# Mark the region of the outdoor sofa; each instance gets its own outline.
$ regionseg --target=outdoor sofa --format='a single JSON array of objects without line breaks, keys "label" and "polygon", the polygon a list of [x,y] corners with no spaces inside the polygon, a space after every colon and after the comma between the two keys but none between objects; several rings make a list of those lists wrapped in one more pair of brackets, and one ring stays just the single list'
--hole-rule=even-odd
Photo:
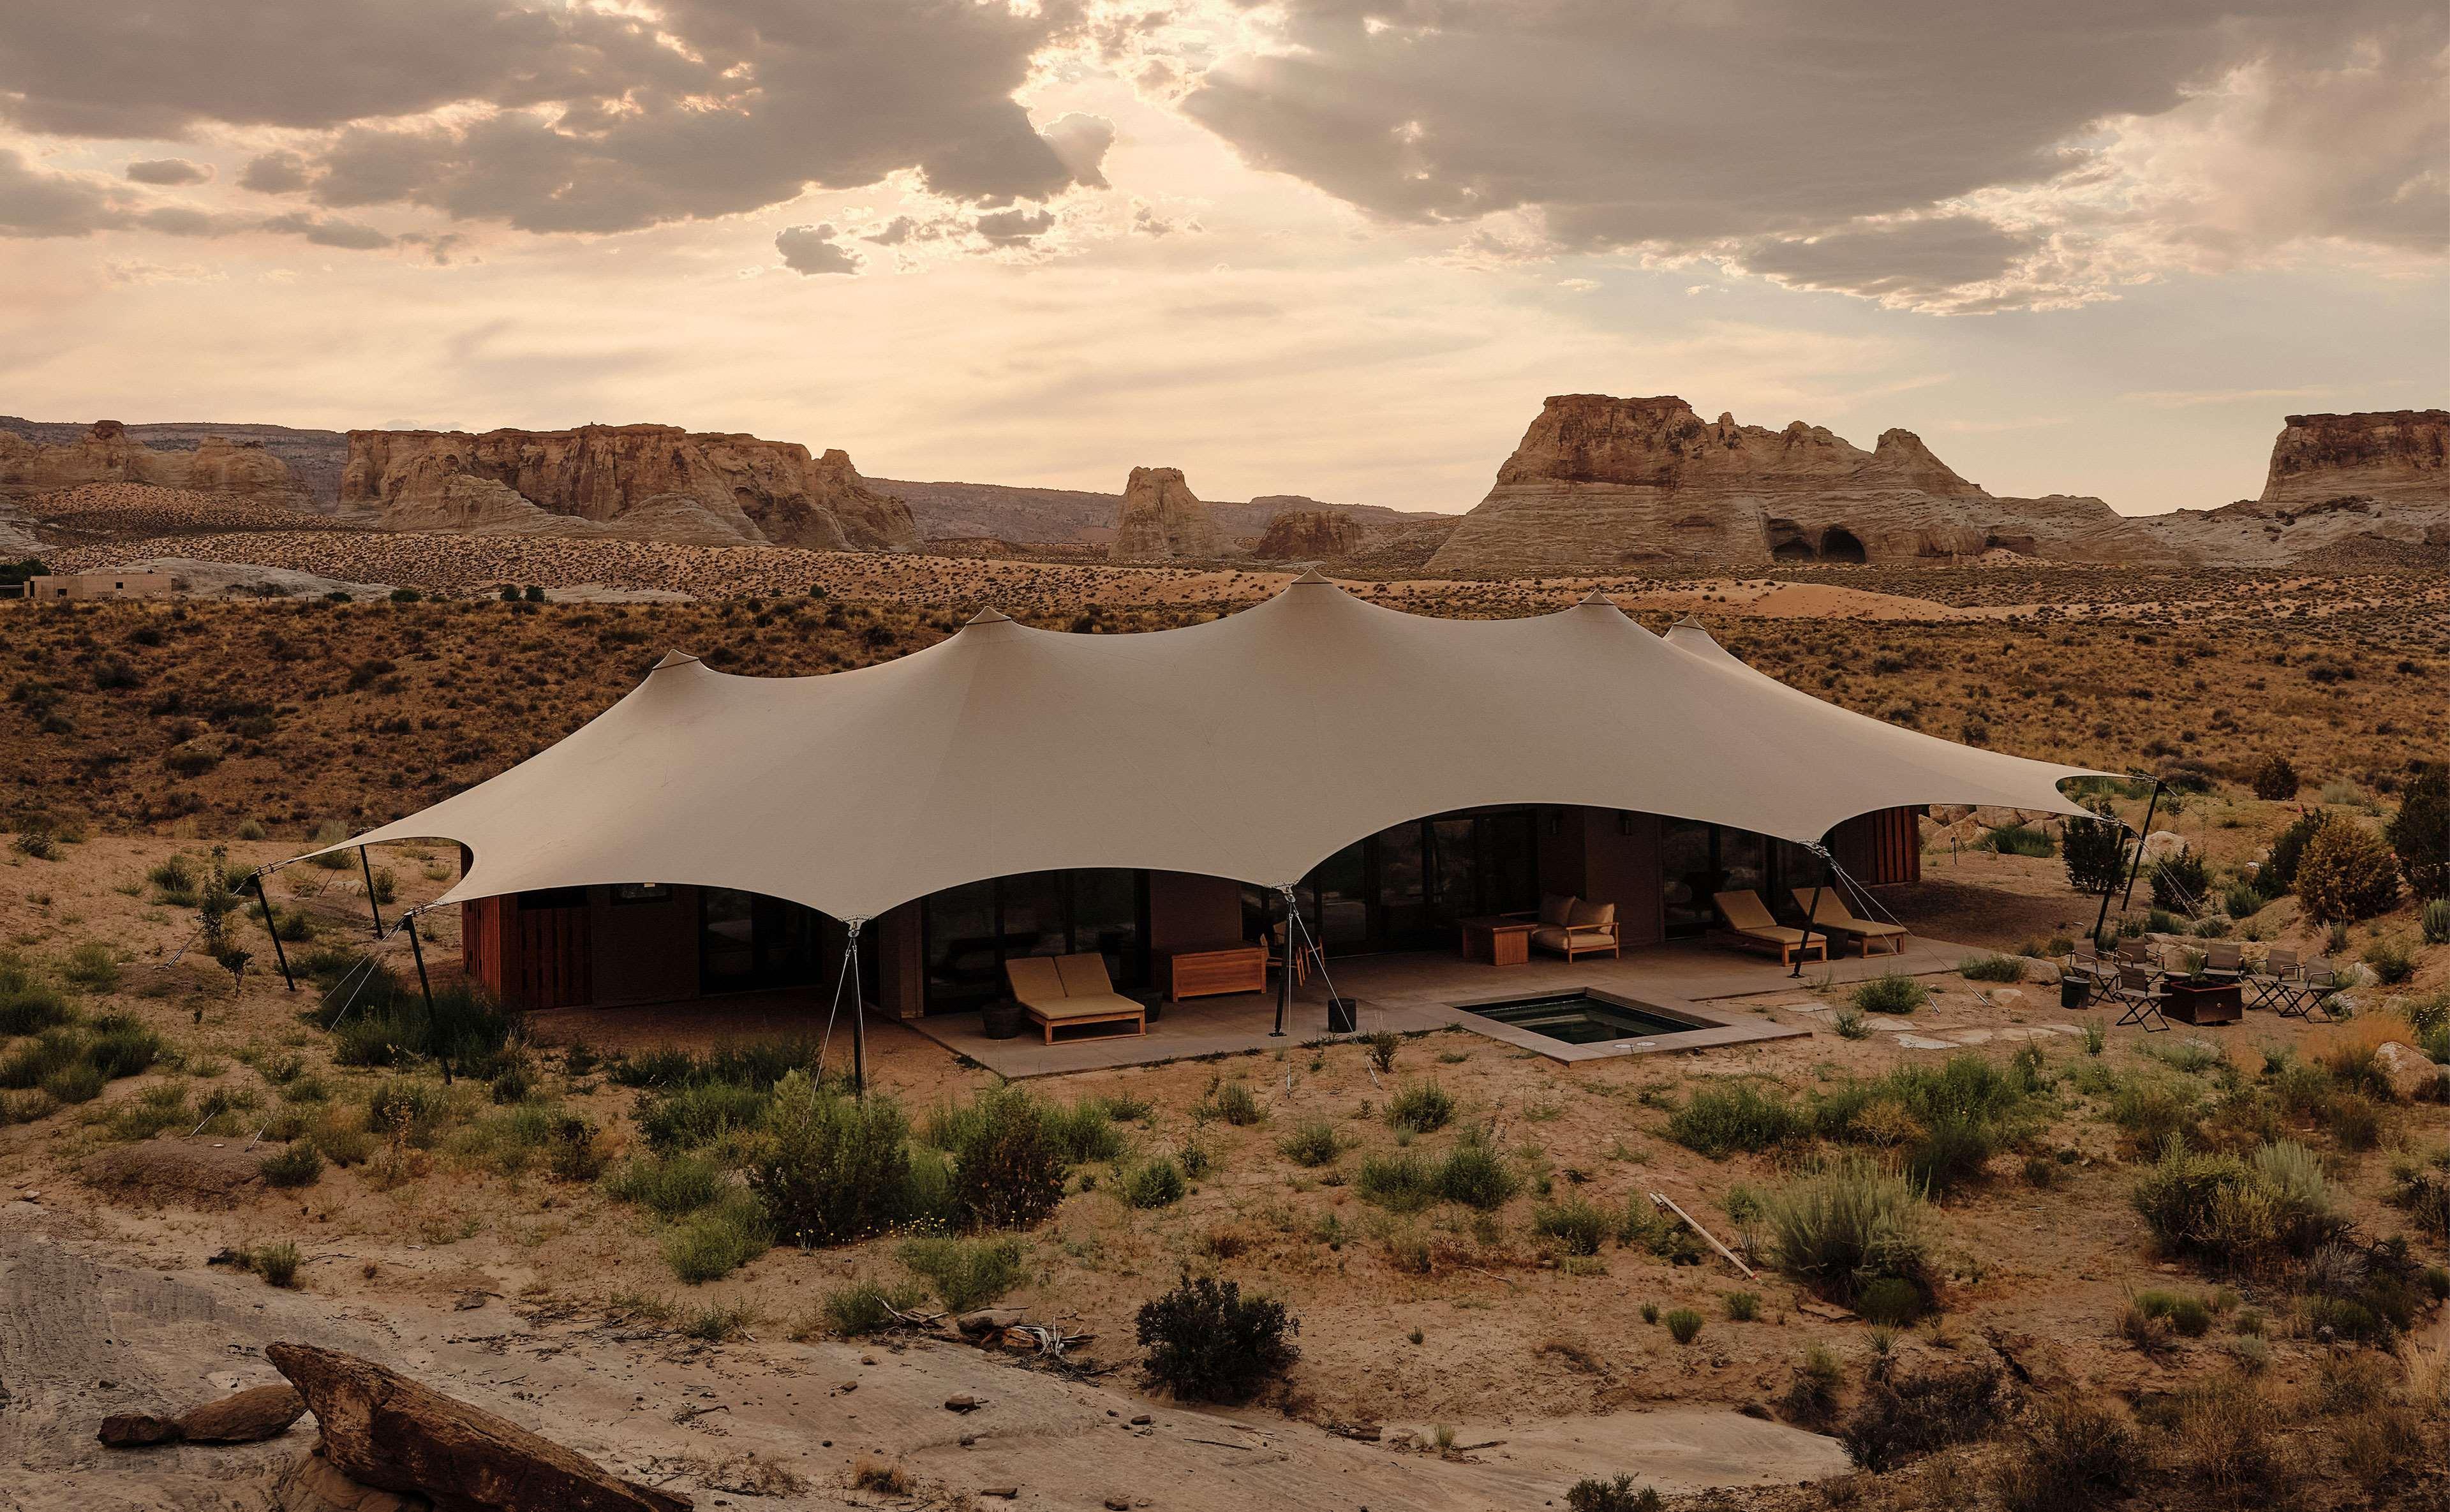
[{"label": "outdoor sofa", "polygon": [[1584,955],[1606,954],[1615,959],[1621,954],[1616,904],[1592,901],[1566,895],[1544,894],[1529,939],[1531,945],[1562,955],[1570,961]]},{"label": "outdoor sofa", "polygon": [[1130,1034],[1145,1035],[1145,1005],[1115,992],[1101,954],[1091,952],[1055,958],[1039,956],[1006,960],[1005,970],[1014,996],[1031,1020],[1041,1027],[1046,1044],[1053,1044],[1056,1028],[1090,1024],[1128,1025]]}]

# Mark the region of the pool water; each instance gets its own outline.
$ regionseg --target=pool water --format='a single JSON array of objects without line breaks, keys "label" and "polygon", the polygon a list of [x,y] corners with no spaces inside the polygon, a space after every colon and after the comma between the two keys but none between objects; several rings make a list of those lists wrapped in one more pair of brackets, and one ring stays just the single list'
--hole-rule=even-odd
[{"label": "pool water", "polygon": [[1650,1014],[1641,1009],[1579,993],[1513,1002],[1473,1005],[1468,1012],[1568,1043],[1584,1044],[1690,1032],[1704,1026]]}]

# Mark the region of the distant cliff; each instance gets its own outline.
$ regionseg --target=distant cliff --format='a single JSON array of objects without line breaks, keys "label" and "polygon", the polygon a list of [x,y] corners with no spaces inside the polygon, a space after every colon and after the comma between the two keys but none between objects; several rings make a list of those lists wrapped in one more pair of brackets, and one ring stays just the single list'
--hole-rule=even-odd
[{"label": "distant cliff", "polygon": [[689,433],[672,426],[636,424],[546,432],[352,431],[339,498],[343,512],[373,514],[384,529],[615,536],[710,545],[768,544],[837,551],[907,551],[920,545],[919,533],[904,502],[868,486],[839,449],[812,457],[806,446],[734,434]]},{"label": "distant cliff", "polygon": [[1779,561],[1888,562],[1948,559],[2002,548],[2032,555],[2087,561],[2168,560],[2169,550],[2097,499],[2059,496],[2037,499],[1998,498],[1951,471],[1911,432],[1891,429],[1868,453],[1825,429],[1797,421],[1779,431],[1739,424],[1728,414],[1706,423],[1682,398],[1575,395],[1548,397],[1485,497],[1427,563],[1430,572],[1480,575],[1601,572],[1668,563],[1757,565]]},{"label": "distant cliff", "polygon": [[1158,563],[1176,561],[1214,561],[1228,553],[1226,538],[1203,503],[1193,494],[1179,469],[1136,467],[1131,471],[1115,523],[1115,534],[1108,554],[1117,563]]},{"label": "distant cliff", "polygon": [[22,423],[0,429],[0,489],[24,494],[98,483],[134,483],[229,494],[301,510],[311,507],[311,499],[280,457],[254,442],[233,442],[221,436],[205,436],[192,450],[154,451],[132,438],[120,421],[97,420],[80,436],[57,442],[28,438]]},{"label": "distant cliff", "polygon": [[2262,496],[2207,511],[2183,510],[2143,521],[2160,538],[2204,561],[2252,565],[2303,564],[2345,567],[2450,561],[2450,410],[2288,416],[2274,443]]}]

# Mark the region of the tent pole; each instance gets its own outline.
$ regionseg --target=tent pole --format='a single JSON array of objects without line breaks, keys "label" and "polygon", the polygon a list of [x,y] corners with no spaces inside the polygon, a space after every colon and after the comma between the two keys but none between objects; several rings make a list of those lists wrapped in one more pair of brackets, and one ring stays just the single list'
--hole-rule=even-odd
[{"label": "tent pole", "polygon": [[2138,845],[2126,884],[2126,892],[2120,905],[2124,913],[2131,904],[2132,891],[2140,867],[2144,850],[2149,835],[2151,823],[2157,808],[2157,801],[2162,788],[2162,781],[2155,777],[2143,827],[2138,832]]},{"label": "tent pole", "polygon": [[287,989],[296,992],[295,980],[285,959],[285,951],[278,932],[278,925],[262,882],[262,873],[259,870],[251,878],[264,915],[266,924]]},{"label": "tent pole", "polygon": [[1274,1025],[1271,1033],[1272,1038],[1285,1036],[1292,999],[1293,956],[1292,937],[1294,896],[1293,888],[1288,884],[1279,889],[1284,904],[1283,927],[1284,940],[1279,952],[1279,991]]},{"label": "tent pole", "polygon": [[370,909],[373,915],[375,937],[379,940],[383,932],[379,912],[379,906],[365,848],[362,844],[358,849],[367,888]]},{"label": "tent pole", "polygon": [[[435,1018],[434,1003],[430,981],[422,956],[416,912],[412,910],[402,916],[400,921],[408,933],[428,1017],[428,1025],[432,1025]],[[447,1038],[438,1034],[435,1039],[443,1046],[438,1056],[446,1086],[454,1081]]]},{"label": "tent pole", "polygon": [[859,975],[857,952],[859,939],[865,920],[856,918],[847,921],[845,970],[849,975],[853,1011],[853,1073],[855,1096],[865,1099],[865,1080],[864,994]]},{"label": "tent pole", "polygon": [[[1834,859],[1825,845],[1812,846],[1824,863],[1820,879],[1816,882],[1801,937],[1796,947],[1796,957],[1789,977],[1799,979],[1806,952],[1811,941],[1817,919],[1818,904],[1834,873]],[[1827,958],[1827,943],[1824,936],[1824,962]]]},{"label": "tent pole", "polygon": [[[2092,939],[2097,950],[2101,947],[2106,928],[2106,918],[2110,897],[2116,892],[2119,882],[2113,872],[2107,880]],[[2124,829],[2123,821],[2120,827]]]}]

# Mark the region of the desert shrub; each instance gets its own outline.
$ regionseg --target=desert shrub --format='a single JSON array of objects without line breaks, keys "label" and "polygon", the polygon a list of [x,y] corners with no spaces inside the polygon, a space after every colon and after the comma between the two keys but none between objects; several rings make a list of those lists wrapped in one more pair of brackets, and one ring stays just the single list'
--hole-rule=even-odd
[{"label": "desert shrub", "polygon": [[2266,802],[2285,802],[2293,799],[2302,785],[2298,772],[2285,757],[2275,753],[2265,758],[2255,769],[2250,784],[2254,796]]},{"label": "desert shrub", "polygon": [[2004,1067],[1975,1053],[1954,1055],[1938,1067],[1908,1066],[1877,1079],[1850,1081],[1814,1097],[1810,1113],[1811,1128],[1828,1137],[1902,1151],[1907,1173],[1927,1191],[1941,1193],[1981,1177],[1992,1156],[2015,1145],[2032,1120],[2030,1102],[2039,1086],[2036,1058],[2020,1057]]},{"label": "desert shrub", "polygon": [[1863,1011],[1849,1004],[1838,1008],[1832,1016],[1832,1027],[1840,1037],[1850,1040],[1858,1040],[1868,1037],[1873,1031]]},{"label": "desert shrub", "polygon": [[301,1257],[294,1243],[282,1241],[254,1247],[243,1253],[243,1261],[244,1268],[260,1275],[269,1286],[291,1289],[296,1284],[296,1275]]},{"label": "desert shrub", "polygon": [[1246,1127],[1261,1122],[1265,1115],[1249,1084],[1239,1079],[1222,1081],[1214,1091],[1210,1099],[1210,1106],[1215,1115],[1236,1127]]},{"label": "desert shrub", "polygon": [[909,1238],[899,1247],[898,1255],[904,1267],[929,1283],[943,1305],[952,1311],[964,1312],[992,1304],[1019,1284],[1023,1274],[1026,1250],[1019,1240],[934,1236]]},{"label": "desert shrub", "polygon": [[1440,1164],[1435,1180],[1440,1196],[1485,1212],[1496,1210],[1515,1195],[1521,1184],[1485,1139],[1471,1138],[1460,1142]]},{"label": "desert shrub", "polygon": [[2289,1143],[2264,1146],[2251,1160],[2228,1153],[2198,1153],[2177,1139],[2135,1184],[2130,1200],[2163,1252],[2227,1266],[2250,1266],[2279,1254],[2304,1255],[2342,1230],[2327,1184],[2309,1152]]},{"label": "desert shrub", "polygon": [[1660,1320],[1679,1346],[1691,1345],[1701,1332],[1705,1321],[1699,1312],[1690,1308],[1679,1308],[1665,1311]]},{"label": "desert shrub", "polygon": [[2157,906],[2191,917],[2199,911],[2210,886],[2208,868],[2204,858],[2190,847],[2182,846],[2175,854],[2166,857],[2151,867],[2149,876],[2153,901]]},{"label": "desert shrub", "polygon": [[1852,1005],[1865,1012],[1899,1015],[1910,1014],[1927,1004],[1930,997],[1929,989],[1917,979],[1901,972],[1892,971],[1857,986],[1852,996]]},{"label": "desert shrub", "polygon": [[1533,1211],[1533,1232],[1554,1241],[1560,1250],[1568,1255],[1590,1256],[1598,1253],[1604,1242],[1620,1228],[1619,1220],[1601,1206],[1578,1195],[1570,1194],[1555,1202],[1539,1204]]},{"label": "desert shrub", "polygon": [[74,1016],[67,997],[55,987],[38,979],[28,964],[10,956],[0,956],[0,1037],[29,1035],[66,1023]]},{"label": "desert shrub", "polygon": [[1773,1262],[1797,1278],[1838,1300],[1853,1300],[1870,1284],[1887,1277],[1913,1287],[1920,1299],[1930,1295],[1929,1205],[1911,1180],[1860,1156],[1834,1163],[1771,1193],[1765,1204]]},{"label": "desert shrub", "polygon": [[819,1304],[819,1311],[828,1330],[839,1337],[855,1338],[880,1331],[894,1322],[894,1311],[909,1312],[919,1305],[924,1296],[914,1285],[889,1289],[874,1282],[860,1281],[828,1291]]},{"label": "desert shrub", "polygon": [[2208,1331],[2213,1316],[2210,1307],[2202,1297],[2155,1288],[2136,1294],[2132,1302],[2133,1308],[2143,1318],[2167,1325],[2171,1331],[2183,1337],[2197,1338]]},{"label": "desert shrub", "polygon": [[1736,1322],[1748,1322],[1757,1320],[1761,1300],[1758,1294],[1750,1291],[1740,1290],[1728,1294],[1721,1300],[1730,1320]]},{"label": "desert shrub", "polygon": [[2121,1499],[2148,1464],[2131,1427],[2114,1406],[2068,1391],[2041,1398],[2032,1404],[2016,1425],[2009,1456],[1993,1467],[1992,1486],[2005,1512],[2078,1512]]},{"label": "desert shrub", "polygon": [[1390,1098],[1385,1112],[1389,1125],[1417,1134],[1427,1134],[1444,1126],[1451,1119],[1454,1109],[1453,1098],[1433,1079],[1404,1083]]},{"label": "desert shrub", "polygon": [[1629,1474],[1620,1473],[1611,1478],[1586,1477],[1569,1488],[1566,1497],[1567,1512],[1662,1512],[1665,1501],[1654,1487],[1637,1485]]},{"label": "desert shrub", "polygon": [[337,982],[355,971],[359,978],[341,992],[344,1008],[330,1029],[336,1064],[386,1068],[423,1057],[440,1060],[468,1076],[490,1078],[514,1034],[516,1021],[474,982],[455,981],[435,988],[430,1011],[422,991],[404,982],[391,968],[341,952],[318,952],[306,959],[310,974],[319,978],[338,960]]},{"label": "desert shrub", "polygon": [[2371,942],[2362,953],[2362,961],[2375,972],[2376,979],[2382,985],[2399,985],[2410,980],[2416,973],[2418,961],[2415,954],[2405,942],[2398,940],[2382,940]]},{"label": "desert shrub", "polygon": [[907,1213],[910,1161],[904,1146],[909,1127],[897,1103],[881,1094],[855,1099],[795,1070],[777,1083],[744,1167],[745,1177],[778,1235],[806,1249],[855,1241],[899,1223]]},{"label": "desert shrub", "polygon": [[1969,980],[2012,983],[2023,980],[2028,963],[2023,958],[2006,954],[1989,954],[1963,958],[1958,968],[1959,975]]},{"label": "desert shrub", "polygon": [[2258,888],[2268,896],[2277,897],[2292,889],[2304,850],[2311,837],[2331,822],[2332,816],[2324,809],[2317,807],[2306,811],[2289,823],[2272,839],[2268,857],[2255,878]]},{"label": "desert shrub", "polygon": [[1976,843],[1978,847],[2003,855],[2046,858],[2055,854],[2056,844],[2045,830],[2032,824],[2013,824],[1994,826],[1987,830]]},{"label": "desert shrub", "polygon": [[679,1280],[691,1285],[716,1280],[763,1254],[772,1244],[765,1212],[754,1197],[736,1190],[714,1204],[697,1212],[665,1232],[662,1253]]},{"label": "desert shrub", "polygon": [[1802,1136],[1807,1131],[1807,1120],[1801,1111],[1782,1097],[1766,1094],[1747,1083],[1699,1086],[1670,1116],[1666,1131],[1670,1139],[1716,1159],[1735,1151],[1760,1152]]},{"label": "desert shrub", "polygon": [[1900,1328],[1915,1323],[1929,1308],[1929,1300],[1921,1287],[1896,1276],[1880,1276],[1864,1283],[1858,1288],[1853,1300],[1855,1309],[1875,1326]]},{"label": "desert shrub", "polygon": [[1862,1399],[1836,1434],[1842,1448],[1858,1466],[1881,1474],[1912,1459],[1989,1434],[2004,1408],[1997,1366],[1984,1362],[1932,1368],[1913,1376],[1876,1376],[1867,1384]]},{"label": "desert shrub", "polygon": [[1382,1075],[1390,1073],[1401,1044],[1401,1036],[1392,1030],[1380,1030],[1364,1037],[1363,1041],[1371,1066]]},{"label": "desert shrub", "polygon": [[2420,896],[2450,897],[2450,763],[2427,762],[2402,792],[2400,809],[2387,825],[2386,836],[2409,884]]},{"label": "desert shrub", "polygon": [[2138,1074],[2118,1081],[2110,1095],[2106,1115],[2147,1156],[2155,1159],[2195,1132],[2201,1090],[2196,1084],[2166,1076]]},{"label": "desert shrub", "polygon": [[108,991],[118,983],[121,970],[119,962],[109,947],[97,941],[85,941],[71,948],[61,963],[59,973],[68,980],[88,991],[97,992]]},{"label": "desert shrub", "polygon": [[1831,1421],[1837,1409],[1844,1375],[1836,1354],[1824,1344],[1814,1342],[1806,1347],[1804,1356],[1795,1368],[1794,1378],[1779,1403],[1783,1414],[1791,1421],[1818,1431]]},{"label": "desert shrub", "polygon": [[2450,943],[2450,897],[2437,897],[2427,901],[2421,912],[2420,920],[2422,938],[2427,944]]},{"label": "desert shrub", "polygon": [[1135,1322],[1136,1340],[1148,1351],[1145,1366],[1150,1378],[1185,1401],[1242,1402],[1254,1395],[1267,1381],[1288,1369],[1299,1353],[1289,1338],[1300,1327],[1280,1303],[1261,1298],[1243,1299],[1236,1282],[1186,1276],[1176,1288],[1138,1308]]},{"label": "desert shrub", "polygon": [[1180,1165],[1172,1155],[1159,1154],[1142,1163],[1126,1173],[1121,1184],[1122,1196],[1131,1207],[1144,1210],[1166,1207],[1181,1200],[1188,1189]]},{"label": "desert shrub", "polygon": [[146,871],[146,880],[156,891],[156,901],[175,906],[185,907],[193,906],[196,901],[198,882],[193,865],[185,855],[175,852]]},{"label": "desert shrub", "polygon": [[2450,1245],[2450,1146],[2444,1146],[2421,1160],[2409,1156],[2393,1164],[2393,1185],[2387,1200],[2407,1212],[2417,1231],[2438,1244]]},{"label": "desert shrub", "polygon": [[17,1044],[0,1058],[0,1088],[20,1089],[36,1087],[47,1077],[80,1059],[86,1042],[83,1035],[66,1027],[46,1030],[33,1039]]},{"label": "desert shrub", "polygon": [[88,1061],[78,1058],[61,1066],[41,1078],[38,1089],[56,1102],[63,1104],[82,1104],[98,1096],[106,1087],[107,1079],[100,1069]]},{"label": "desert shrub", "polygon": [[259,1164],[259,1172],[268,1185],[279,1188],[293,1188],[310,1185],[320,1178],[324,1164],[321,1155],[311,1142],[300,1139],[281,1151],[266,1156]]},{"label": "desert shrub", "polygon": [[713,1203],[722,1193],[727,1180],[720,1165],[700,1154],[684,1153],[667,1156],[650,1155],[627,1162],[607,1183],[609,1192],[617,1199],[643,1207],[670,1222]]},{"label": "desert shrub", "polygon": [[1312,1168],[1328,1165],[1338,1159],[1342,1145],[1333,1124],[1324,1119],[1312,1119],[1300,1124],[1278,1142],[1278,1150],[1296,1165]]},{"label": "desert shrub", "polygon": [[2400,887],[2397,858],[2387,844],[2361,823],[2345,820],[2324,824],[2306,843],[2296,871],[2296,889],[2309,918],[2319,922],[2361,921],[2389,911],[2398,901]]},{"label": "desert shrub", "polygon": [[165,1048],[159,1036],[127,1015],[106,1015],[91,1021],[91,1034],[83,1050],[83,1057],[110,1080],[140,1075],[151,1067]]},{"label": "desert shrub", "polygon": [[2236,920],[2250,919],[2265,905],[2268,900],[2248,882],[2241,880],[2231,882],[2225,890],[2223,896],[2223,907],[2229,917]]},{"label": "desert shrub", "polygon": [[659,1153],[673,1153],[701,1147],[734,1136],[745,1135],[763,1124],[772,1098],[770,1093],[736,1080],[691,1080],[642,1098],[633,1111],[634,1121],[649,1146]]},{"label": "desert shrub", "polygon": [[1028,1229],[1048,1216],[1062,1199],[1069,1162],[1040,1102],[1020,1089],[1002,1086],[983,1093],[951,1120],[949,1151],[954,1159],[950,1196],[965,1219],[988,1229]]},{"label": "desert shrub", "polygon": [[1068,1160],[1076,1164],[1116,1158],[1123,1153],[1124,1139],[1106,1102],[1092,1096],[1067,1105],[1049,1104],[1046,1112],[1051,1132],[1061,1146]]},{"label": "desert shrub", "polygon": [[1396,1212],[1415,1212],[1430,1205],[1438,1196],[1438,1173],[1425,1158],[1409,1151],[1365,1156],[1355,1185],[1363,1200]]}]

